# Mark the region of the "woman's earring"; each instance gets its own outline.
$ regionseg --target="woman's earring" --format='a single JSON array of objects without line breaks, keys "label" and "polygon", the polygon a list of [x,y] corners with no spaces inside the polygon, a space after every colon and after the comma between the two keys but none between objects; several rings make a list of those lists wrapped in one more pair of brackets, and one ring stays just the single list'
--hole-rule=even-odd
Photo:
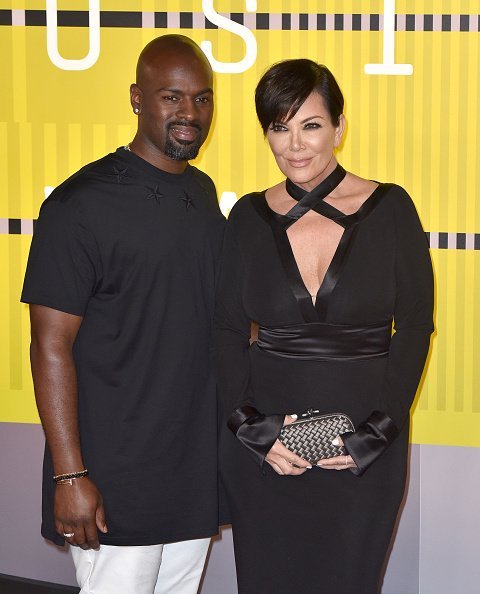
[{"label": "woman's earring", "polygon": [[134,110],[135,114],[139,114],[140,113],[140,109],[137,107],[135,107]]}]

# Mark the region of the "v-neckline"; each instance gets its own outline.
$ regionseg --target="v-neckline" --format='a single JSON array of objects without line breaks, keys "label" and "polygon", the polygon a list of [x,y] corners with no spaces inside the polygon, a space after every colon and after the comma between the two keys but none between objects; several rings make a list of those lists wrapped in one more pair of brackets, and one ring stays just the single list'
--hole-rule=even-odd
[{"label": "v-neckline", "polygon": [[[260,213],[269,223],[272,229],[281,261],[286,273],[290,287],[298,303],[303,316],[306,322],[325,321],[329,300],[339,280],[352,246],[359,222],[365,218],[376,206],[380,198],[392,184],[379,184],[370,195],[354,213],[346,214],[337,209],[324,201],[325,196],[317,201],[311,201],[308,193],[284,215],[275,211],[270,207],[266,198],[266,190],[259,194],[260,198]],[[286,230],[311,209],[345,228],[316,293],[315,305],[302,277]]]}]

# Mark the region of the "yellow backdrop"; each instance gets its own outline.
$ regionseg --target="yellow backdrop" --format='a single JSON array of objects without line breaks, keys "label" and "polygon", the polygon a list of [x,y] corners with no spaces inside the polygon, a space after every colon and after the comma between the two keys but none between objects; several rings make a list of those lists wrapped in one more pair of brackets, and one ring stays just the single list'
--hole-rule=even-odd
[{"label": "yellow backdrop", "polygon": [[1,80],[0,109],[0,258],[3,289],[0,294],[0,421],[37,423],[28,359],[29,329],[27,307],[18,302],[34,221],[46,193],[82,165],[131,140],[136,126],[127,95],[139,52],[150,39],[167,31],[187,34],[199,43],[210,40],[216,72],[216,113],[212,135],[196,164],[214,178],[225,211],[235,196],[276,183],[280,177],[255,120],[252,92],[262,72],[273,62],[290,57],[309,57],[326,64],[335,74],[346,96],[347,135],[338,157],[346,168],[365,177],[399,183],[412,194],[430,239],[437,283],[436,333],[428,367],[414,413],[413,442],[480,446],[480,363],[473,338],[480,335],[480,306],[475,301],[480,289],[480,207],[478,203],[480,162],[479,23],[479,0],[317,0],[122,0],[29,0],[0,1]]}]

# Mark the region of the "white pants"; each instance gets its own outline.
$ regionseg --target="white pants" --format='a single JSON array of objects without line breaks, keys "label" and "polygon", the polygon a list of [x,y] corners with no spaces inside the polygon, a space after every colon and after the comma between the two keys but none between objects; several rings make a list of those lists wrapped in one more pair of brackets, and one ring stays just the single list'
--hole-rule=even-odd
[{"label": "white pants", "polygon": [[79,594],[196,594],[197,592],[210,542],[210,538],[173,543],[145,546],[119,546],[101,545],[99,550],[84,550],[78,547],[70,547],[76,570],[77,581],[81,589]]}]

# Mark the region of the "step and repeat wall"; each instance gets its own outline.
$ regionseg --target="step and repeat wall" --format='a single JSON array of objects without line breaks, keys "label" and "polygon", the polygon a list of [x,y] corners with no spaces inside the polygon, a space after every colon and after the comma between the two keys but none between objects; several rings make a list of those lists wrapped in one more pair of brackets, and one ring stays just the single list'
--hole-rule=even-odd
[{"label": "step and repeat wall", "polygon": [[412,438],[416,443],[480,446],[480,432],[475,429],[480,411],[480,367],[474,343],[480,332],[480,307],[475,308],[475,295],[480,295],[480,248],[479,159],[480,125],[479,2],[471,0],[317,0],[165,0],[46,0],[0,2],[1,72],[0,117],[0,254],[3,290],[0,294],[0,343],[1,389],[0,421],[37,423],[28,359],[29,336],[27,307],[18,302],[32,232],[41,202],[55,186],[81,166],[132,140],[136,123],[129,104],[129,84],[134,80],[135,62],[143,46],[154,37],[167,31],[186,34],[202,45],[216,72],[216,114],[210,138],[196,163],[215,180],[222,208],[226,214],[235,200],[244,193],[269,186],[281,179],[256,121],[252,94],[259,77],[269,65],[284,58],[307,57],[328,65],[337,78],[346,97],[347,134],[337,159],[348,169],[364,177],[401,184],[412,194],[430,241],[437,280],[436,332],[428,368],[415,408]]},{"label": "step and repeat wall", "polygon": [[427,370],[417,397],[413,418],[412,443],[420,444],[480,447],[480,367],[476,345],[480,334],[480,148],[480,17],[479,0],[108,0],[0,0],[0,259],[2,286],[0,297],[0,423],[38,424],[28,360],[29,340],[28,307],[18,303],[28,251],[40,205],[54,186],[85,164],[132,140],[137,123],[129,105],[129,85],[133,81],[138,53],[152,38],[167,32],[188,35],[201,45],[215,70],[216,111],[210,137],[195,164],[216,181],[221,208],[226,213],[242,194],[271,185],[282,179],[256,121],[253,96],[258,79],[270,64],[286,58],[307,57],[327,65],[337,78],[346,98],[347,131],[337,158],[345,168],[364,177],[401,184],[411,193],[429,238],[436,277],[436,329]]}]

